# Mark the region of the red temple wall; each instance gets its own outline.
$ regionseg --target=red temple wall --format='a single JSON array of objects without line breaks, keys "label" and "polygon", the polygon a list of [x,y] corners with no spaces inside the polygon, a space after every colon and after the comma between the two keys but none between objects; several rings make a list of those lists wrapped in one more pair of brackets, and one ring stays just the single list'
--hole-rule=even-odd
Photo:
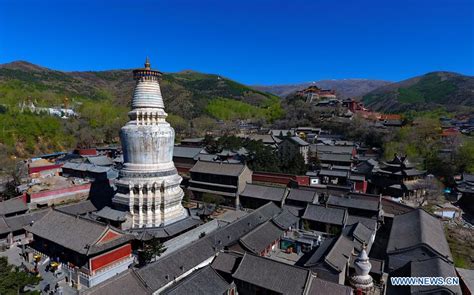
[{"label": "red temple wall", "polygon": [[131,254],[131,244],[126,244],[121,247],[116,249],[100,255],[90,259],[90,266],[92,271],[96,271],[102,268],[123,258],[129,257]]},{"label": "red temple wall", "polygon": [[35,167],[29,167],[29,174],[36,173],[43,171],[55,169],[58,169],[62,167],[62,164],[54,165],[55,164],[51,165]]},{"label": "red temple wall", "polygon": [[33,199],[46,197],[59,194],[66,193],[70,193],[88,189],[90,189],[91,183],[86,183],[88,184],[74,186],[72,187],[60,189],[43,191],[41,192],[29,194],[30,199]]}]

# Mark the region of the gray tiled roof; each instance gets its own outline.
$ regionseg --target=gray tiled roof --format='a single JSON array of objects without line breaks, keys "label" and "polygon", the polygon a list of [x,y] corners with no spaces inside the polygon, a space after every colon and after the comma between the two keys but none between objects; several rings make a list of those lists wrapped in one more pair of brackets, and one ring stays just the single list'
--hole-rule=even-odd
[{"label": "gray tiled roof", "polygon": [[81,295],[113,295],[122,294],[145,295],[152,294],[152,291],[146,287],[144,283],[137,277],[133,270],[128,270],[116,275],[109,279],[91,288],[83,290],[78,293]]},{"label": "gray tiled roof", "polygon": [[457,267],[456,270],[459,275],[460,279],[461,280],[465,282],[467,289],[472,293],[470,294],[474,293],[474,270],[470,269],[466,269]]},{"label": "gray tiled roof", "polygon": [[446,257],[453,262],[451,253],[444,233],[443,226],[439,220],[422,209],[416,209],[407,213],[395,216],[393,222],[387,249],[387,254],[395,253],[423,245],[430,247],[442,257]]},{"label": "gray tiled roof", "polygon": [[259,254],[275,241],[279,239],[283,235],[283,230],[275,225],[273,222],[269,221],[259,226],[255,229],[241,238],[240,237],[240,241],[243,246],[250,251],[255,254]]},{"label": "gray tiled roof", "polygon": [[293,136],[289,138],[295,143],[300,146],[308,146],[309,144],[309,143],[297,136]]},{"label": "gray tiled roof", "polygon": [[310,273],[309,270],[293,266],[265,258],[246,253],[243,258],[239,266],[233,276],[236,279],[245,282],[282,294],[301,294],[305,291],[306,283]]},{"label": "gray tiled roof", "polygon": [[355,181],[363,181],[365,180],[365,176],[363,175],[359,175],[351,174],[349,178],[350,180]]},{"label": "gray tiled roof", "polygon": [[[410,266],[411,270],[410,276],[414,277],[457,277],[454,266],[451,264],[438,257],[434,257],[421,261],[412,261]],[[444,293],[436,293],[442,290],[449,290],[455,294],[462,294],[460,286],[411,286],[410,288],[411,294],[422,294],[420,293],[429,294],[446,294]]]},{"label": "gray tiled roof", "polygon": [[200,239],[178,250],[158,259],[157,261],[146,266],[137,271],[140,277],[152,290],[156,291],[175,279],[213,256],[224,247],[236,243],[241,237],[257,227],[272,218],[281,211],[272,201],[265,205],[244,216],[232,223],[211,233]]},{"label": "gray tiled roof", "polygon": [[349,172],[348,171],[340,170],[325,169],[321,169],[319,173],[320,176],[340,177],[348,178]]},{"label": "gray tiled roof", "polygon": [[312,151],[316,151],[318,153],[326,153],[341,154],[345,154],[352,155],[353,149],[354,151],[354,146],[343,146],[327,145],[315,144],[310,147]]},{"label": "gray tiled roof", "polygon": [[226,225],[226,223],[216,219],[215,219],[203,224],[192,229],[186,231],[168,240],[163,243],[166,249],[166,251],[161,255],[168,255],[203,237],[204,236],[211,233],[216,230]]},{"label": "gray tiled roof", "polygon": [[415,169],[406,169],[408,170],[404,170],[404,174],[408,176],[411,176],[422,175],[426,173],[426,171],[422,171]]},{"label": "gray tiled roof", "polygon": [[324,154],[326,153],[318,155],[319,160],[321,161],[325,161],[342,162],[351,163],[352,161],[352,156],[347,154]]},{"label": "gray tiled roof", "polygon": [[203,222],[197,218],[187,217],[171,224],[162,227],[146,228],[133,229],[132,232],[136,235],[137,239],[142,240],[148,240],[154,237],[159,238],[164,238],[176,235],[188,229],[197,226]]},{"label": "gray tiled roof", "polygon": [[92,164],[94,165],[101,166],[111,166],[113,165],[113,161],[110,157],[106,156],[94,156],[92,157],[87,157],[87,161]]},{"label": "gray tiled roof", "polygon": [[348,217],[346,225],[350,225],[355,224],[359,222],[363,224],[368,228],[372,230],[376,230],[377,226],[377,220],[369,218],[352,215],[349,214]]},{"label": "gray tiled roof", "polygon": [[352,295],[354,290],[350,287],[320,279],[321,278],[314,277],[311,282],[311,285],[310,285],[308,294],[329,294],[348,295]]},{"label": "gray tiled roof", "polygon": [[222,243],[222,245],[227,246],[237,242],[240,238],[254,229],[259,225],[271,219],[281,212],[280,208],[272,202],[270,202],[265,205],[257,209],[245,216],[226,226],[220,230],[216,231],[215,234],[216,241]]},{"label": "gray tiled roof", "polygon": [[281,187],[266,186],[262,185],[252,184],[246,184],[244,191],[240,195],[245,197],[254,198],[272,201],[281,202],[285,194],[286,189]]},{"label": "gray tiled roof", "polygon": [[327,201],[327,205],[333,206],[349,208],[353,208],[373,211],[379,212],[379,200],[377,199],[372,200],[368,199],[348,197],[342,197],[330,195]]},{"label": "gray tiled roof", "polygon": [[232,157],[237,155],[237,153],[232,150],[228,149],[222,149],[221,151],[217,153],[218,156],[223,157]]},{"label": "gray tiled roof", "polygon": [[6,222],[4,217],[0,217],[0,234],[5,234],[10,232],[11,231],[9,227]]},{"label": "gray tiled roof", "polygon": [[262,135],[258,134],[252,134],[246,137],[250,139],[251,140],[257,141],[261,141],[265,144],[278,144],[282,141],[280,139],[269,134]]},{"label": "gray tiled roof", "polygon": [[6,228],[0,227],[1,233],[13,232],[19,230],[23,230],[24,227],[40,219],[46,214],[49,212],[49,209],[45,210],[37,211],[34,212],[20,215],[4,218],[5,225],[7,226]]},{"label": "gray tiled roof", "polygon": [[85,163],[79,163],[67,162],[61,167],[64,169],[69,169],[73,170],[87,172],[85,171],[96,173],[105,173],[112,169],[111,167],[97,166],[93,164]]},{"label": "gray tiled roof", "polygon": [[292,214],[299,217],[303,214],[306,208],[304,207],[295,206],[289,205],[283,205],[282,207],[287,210]]},{"label": "gray tiled roof", "polygon": [[206,138],[202,137],[197,137],[195,138],[185,138],[181,140],[182,144],[183,142],[190,143],[199,143],[204,142],[202,141]]},{"label": "gray tiled roof", "polygon": [[349,226],[347,226],[343,229],[343,233],[347,236],[352,238],[354,242],[354,246],[358,251],[362,250],[363,243],[364,244],[368,245],[368,251],[370,251],[371,243],[371,237],[374,232],[374,231],[370,229],[361,223],[357,223]]},{"label": "gray tiled roof", "polygon": [[304,264],[305,267],[312,267],[323,262],[325,257],[336,241],[336,237],[331,237],[333,238],[328,238],[324,240],[318,248],[314,251],[310,257]]},{"label": "gray tiled roof", "polygon": [[16,197],[18,198],[14,198],[3,201],[0,202],[0,216],[5,215],[22,212],[23,211],[27,211],[28,209],[26,205],[23,201],[21,197]]},{"label": "gray tiled roof", "polygon": [[182,280],[178,281],[176,284],[165,290],[162,294],[176,295],[180,295],[184,294],[189,295],[220,295],[225,294],[227,290],[231,289],[231,285],[224,280],[212,267],[206,266],[192,273]]},{"label": "gray tiled roof", "polygon": [[200,153],[203,149],[204,148],[198,147],[176,146],[174,146],[173,155],[173,157],[188,158],[192,159]]},{"label": "gray tiled roof", "polygon": [[317,193],[314,191],[299,189],[291,189],[286,199],[291,200],[299,201],[308,203],[312,203],[316,200],[317,202]]},{"label": "gray tiled roof", "polygon": [[165,231],[171,236],[173,236],[190,228],[198,225],[202,224],[202,221],[198,218],[193,218],[189,217],[176,222],[175,222],[166,226],[165,227]]},{"label": "gray tiled roof", "polygon": [[113,209],[107,206],[105,206],[105,207],[98,211],[93,214],[95,215],[102,218],[113,221],[125,221],[126,219],[127,214],[126,212]]},{"label": "gray tiled roof", "polygon": [[[385,261],[381,259],[371,258],[369,258],[369,260],[372,266],[371,271],[372,273],[376,273],[377,274],[382,275],[385,269]],[[353,260],[355,263],[355,256],[352,257],[354,258]]]},{"label": "gray tiled roof", "polygon": [[73,216],[56,210],[51,210],[32,225],[25,227],[27,231],[64,247],[85,255],[96,253],[126,242],[130,240],[131,236],[123,234],[119,237],[108,242],[97,244],[97,242],[103,235],[109,227],[103,224],[77,216]]},{"label": "gray tiled roof", "polygon": [[67,205],[61,206],[56,207],[56,210],[75,215],[81,215],[97,211],[97,207],[89,200],[85,201]]},{"label": "gray tiled roof", "polygon": [[473,182],[474,184],[474,174],[463,173],[462,178],[462,180],[468,182]]},{"label": "gray tiled roof", "polygon": [[340,235],[332,247],[327,254],[324,260],[329,265],[335,270],[339,272],[344,270],[344,268],[348,263],[352,253],[354,247],[353,242],[344,235]]},{"label": "gray tiled roof", "polygon": [[240,262],[240,261],[243,256],[242,254],[233,252],[220,252],[213,261],[211,266],[216,270],[217,270],[224,273],[231,274],[235,271]]},{"label": "gray tiled roof", "polygon": [[382,198],[382,201],[384,214],[389,214],[398,215],[409,212],[413,210],[413,208],[395,201],[386,198]]},{"label": "gray tiled roof", "polygon": [[337,140],[333,143],[337,146],[355,146],[354,141],[342,140]]},{"label": "gray tiled roof", "polygon": [[308,205],[302,218],[305,219],[318,222],[339,225],[345,225],[347,218],[347,210],[340,208],[334,208],[308,204]]},{"label": "gray tiled roof", "polygon": [[198,161],[190,170],[190,172],[198,173],[202,173],[218,175],[235,176],[239,176],[245,168],[245,164],[230,164],[223,162],[214,162]]},{"label": "gray tiled roof", "polygon": [[273,222],[279,227],[282,229],[286,230],[293,226],[299,222],[299,217],[296,216],[292,213],[287,208],[283,208],[283,210],[278,215],[273,218]]},{"label": "gray tiled roof", "polygon": [[320,266],[324,268],[329,268],[335,271],[339,272],[343,271],[345,266],[350,262],[354,249],[361,250],[363,243],[368,244],[373,231],[369,229],[360,223],[344,227],[342,234],[337,237],[329,238],[323,241],[323,242],[306,262],[304,266],[312,268],[316,266]]},{"label": "gray tiled roof", "polygon": [[210,258],[214,256],[217,250],[214,243],[213,239],[208,235],[170,254],[158,259],[158,260],[138,270],[137,273],[141,279],[146,283],[146,285],[154,291],[156,291],[188,271]]}]

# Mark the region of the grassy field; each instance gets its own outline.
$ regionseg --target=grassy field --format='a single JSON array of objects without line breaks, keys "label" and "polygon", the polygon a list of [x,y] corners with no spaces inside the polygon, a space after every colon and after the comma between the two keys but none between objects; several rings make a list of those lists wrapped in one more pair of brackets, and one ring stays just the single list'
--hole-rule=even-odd
[{"label": "grassy field", "polygon": [[469,269],[474,269],[474,232],[472,229],[468,229],[455,224],[450,224],[445,226],[446,237],[452,253],[454,261],[455,266],[457,267]]}]

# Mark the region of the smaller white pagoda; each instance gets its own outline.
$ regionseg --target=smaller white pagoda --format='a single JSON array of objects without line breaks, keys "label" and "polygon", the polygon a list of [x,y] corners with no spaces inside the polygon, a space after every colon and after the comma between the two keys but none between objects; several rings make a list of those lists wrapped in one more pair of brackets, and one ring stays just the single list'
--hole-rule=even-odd
[{"label": "smaller white pagoda", "polygon": [[355,270],[355,274],[351,276],[350,281],[350,285],[357,290],[361,290],[365,294],[371,294],[374,286],[373,279],[369,274],[372,266],[369,260],[366,250],[366,245],[364,244],[362,249],[356,259],[354,263]]}]

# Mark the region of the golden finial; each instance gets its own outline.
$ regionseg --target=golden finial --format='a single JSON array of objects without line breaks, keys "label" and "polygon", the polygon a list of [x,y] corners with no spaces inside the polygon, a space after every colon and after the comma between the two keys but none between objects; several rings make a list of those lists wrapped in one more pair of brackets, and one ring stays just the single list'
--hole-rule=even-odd
[{"label": "golden finial", "polygon": [[151,69],[151,66],[149,60],[149,58],[147,55],[146,60],[144,66],[145,64],[145,69],[149,69],[147,70]]}]

